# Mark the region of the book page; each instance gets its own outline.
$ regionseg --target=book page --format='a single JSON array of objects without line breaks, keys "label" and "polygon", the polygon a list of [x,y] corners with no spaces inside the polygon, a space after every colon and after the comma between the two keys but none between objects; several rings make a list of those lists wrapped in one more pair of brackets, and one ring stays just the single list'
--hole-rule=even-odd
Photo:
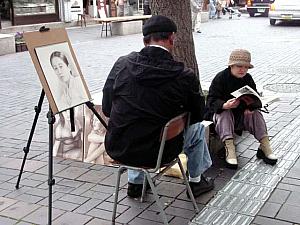
[{"label": "book page", "polygon": [[245,86],[231,93],[231,95],[232,95],[236,98],[238,98],[243,95],[255,95],[259,100],[260,98],[260,97],[257,92],[247,85],[245,85]]}]

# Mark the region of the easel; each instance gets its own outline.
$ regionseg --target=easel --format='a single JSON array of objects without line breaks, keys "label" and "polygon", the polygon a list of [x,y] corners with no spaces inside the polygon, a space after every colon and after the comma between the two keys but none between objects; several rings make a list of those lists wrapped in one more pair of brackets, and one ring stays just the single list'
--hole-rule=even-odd
[{"label": "easel", "polygon": [[[52,188],[55,183],[55,179],[53,179],[53,135],[54,129],[53,131],[53,126],[55,122],[55,117],[51,108],[49,104],[49,110],[47,114],[48,121],[49,127],[49,146],[48,169],[48,184],[49,188],[48,197],[48,225],[52,225]],[[43,88],[39,100],[38,105],[34,107],[35,112],[35,116],[33,122],[27,143],[23,150],[25,154],[24,155],[17,182],[16,189],[19,189],[19,185],[29,151],[31,143],[36,126],[43,102],[45,96],[45,92]],[[94,104],[89,101],[85,103],[87,106],[95,115],[107,130],[107,125],[98,113],[94,107]],[[74,123],[74,111],[72,107],[70,110],[71,126],[71,130],[75,130]],[[39,28],[39,32],[46,32],[51,29],[43,27]]]}]

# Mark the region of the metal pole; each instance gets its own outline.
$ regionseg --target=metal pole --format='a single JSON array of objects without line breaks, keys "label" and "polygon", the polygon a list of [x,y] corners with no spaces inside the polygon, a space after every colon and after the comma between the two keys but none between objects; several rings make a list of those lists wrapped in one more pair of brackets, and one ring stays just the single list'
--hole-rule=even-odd
[{"label": "metal pole", "polygon": [[48,203],[48,225],[51,225],[52,223],[52,187],[55,183],[55,181],[53,178],[53,125],[55,121],[55,118],[50,107],[49,106],[49,111],[47,115],[48,119],[49,129],[49,151],[48,170],[48,184],[49,188]]}]

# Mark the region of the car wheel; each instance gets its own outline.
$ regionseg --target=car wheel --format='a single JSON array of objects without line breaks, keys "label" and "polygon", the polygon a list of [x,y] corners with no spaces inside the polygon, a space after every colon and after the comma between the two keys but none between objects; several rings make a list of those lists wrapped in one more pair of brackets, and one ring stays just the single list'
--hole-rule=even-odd
[{"label": "car wheel", "polygon": [[270,25],[275,25],[276,21],[276,19],[270,19]]},{"label": "car wheel", "polygon": [[255,13],[253,12],[249,12],[250,17],[254,17]]}]

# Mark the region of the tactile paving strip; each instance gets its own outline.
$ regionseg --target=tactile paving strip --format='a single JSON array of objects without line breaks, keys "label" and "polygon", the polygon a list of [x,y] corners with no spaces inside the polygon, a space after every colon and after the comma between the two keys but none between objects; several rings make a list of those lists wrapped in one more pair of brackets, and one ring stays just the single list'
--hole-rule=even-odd
[{"label": "tactile paving strip", "polygon": [[274,151],[279,157],[278,163],[274,166],[267,165],[261,160],[255,158],[245,165],[241,170],[237,172],[227,184],[203,209],[192,221],[189,225],[225,225],[229,224],[234,225],[249,225],[252,221],[263,205],[267,200],[276,186],[293,165],[300,155],[300,117],[298,117],[288,126],[272,139],[271,144]]}]

